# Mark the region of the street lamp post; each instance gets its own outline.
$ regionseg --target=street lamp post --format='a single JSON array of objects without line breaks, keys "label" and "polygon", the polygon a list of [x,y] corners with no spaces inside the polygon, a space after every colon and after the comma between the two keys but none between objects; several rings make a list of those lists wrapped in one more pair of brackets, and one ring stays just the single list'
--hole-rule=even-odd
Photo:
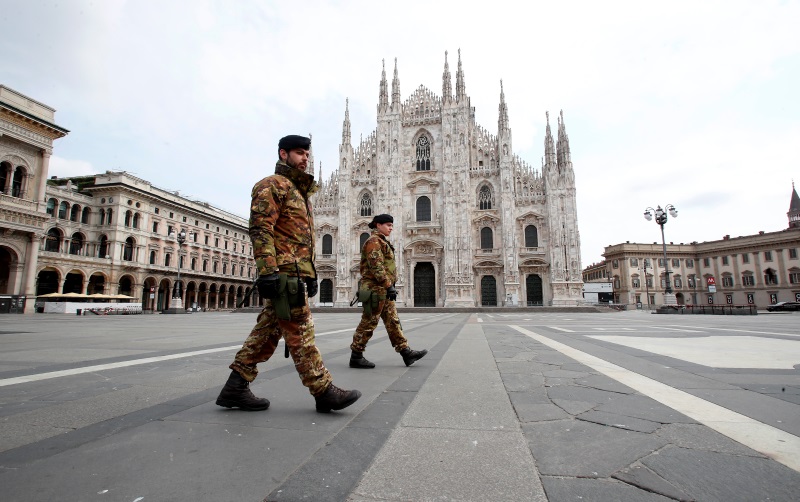
[{"label": "street lamp post", "polygon": [[647,271],[648,270],[647,263],[647,259],[643,259],[643,263],[644,279],[646,287],[646,293],[648,310],[652,309],[651,308],[651,304],[649,294],[649,285]]},{"label": "street lamp post", "polygon": [[177,261],[177,279],[174,285],[169,309],[165,313],[173,314],[186,313],[186,311],[183,307],[181,292],[180,270],[181,266],[181,247],[186,240],[186,232],[182,228],[178,233],[173,232],[169,234],[169,237],[176,240],[178,244]]},{"label": "street lamp post", "polygon": [[645,209],[644,216],[647,221],[653,220],[653,213],[655,213],[655,221],[661,228],[665,273],[665,282],[664,303],[670,305],[678,304],[671,286],[669,275],[669,271],[664,233],[664,226],[668,220],[667,211],[673,218],[677,217],[677,209],[671,204],[667,204],[663,210],[659,205],[655,210],[651,206]]}]

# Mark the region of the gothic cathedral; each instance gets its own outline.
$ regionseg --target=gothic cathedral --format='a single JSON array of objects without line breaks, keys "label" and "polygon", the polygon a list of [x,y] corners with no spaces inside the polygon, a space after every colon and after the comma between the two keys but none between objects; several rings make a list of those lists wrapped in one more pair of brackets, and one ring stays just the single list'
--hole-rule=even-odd
[{"label": "gothic cathedral", "polygon": [[384,64],[377,108],[377,128],[353,148],[348,104],[345,111],[338,167],[313,198],[318,241],[316,261],[320,280],[319,305],[347,306],[359,279],[360,247],[369,235],[368,224],[375,214],[388,213],[394,216],[394,231],[389,239],[396,250],[398,305],[440,307],[511,306],[569,306],[578,304],[582,297],[580,238],[577,221],[575,180],[563,115],[558,116],[558,137],[554,144],[548,115],[541,172],[514,154],[507,107],[501,81],[497,136],[475,123],[475,109],[470,106],[459,52],[454,94],[446,52],[441,97],[422,85],[402,102],[396,59],[390,99]]}]

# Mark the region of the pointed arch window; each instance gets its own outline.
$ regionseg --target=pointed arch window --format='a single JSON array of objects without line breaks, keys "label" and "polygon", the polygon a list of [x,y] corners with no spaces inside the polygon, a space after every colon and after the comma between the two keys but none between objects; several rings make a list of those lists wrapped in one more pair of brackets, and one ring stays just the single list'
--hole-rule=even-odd
[{"label": "pointed arch window", "polygon": [[329,234],[325,234],[322,239],[322,255],[332,255],[332,236]]},{"label": "pointed arch window", "polygon": [[525,247],[532,248],[538,247],[538,231],[536,226],[532,225],[527,225],[525,228]]},{"label": "pointed arch window", "polygon": [[481,230],[481,248],[484,250],[491,250],[493,247],[493,230],[489,227],[483,227]]},{"label": "pointed arch window", "polygon": [[366,193],[362,195],[360,203],[360,216],[365,217],[372,216],[372,199],[369,193]]},{"label": "pointed arch window", "polygon": [[359,249],[362,249],[365,243],[369,237],[370,236],[369,233],[365,233],[367,232],[360,234],[360,239]]},{"label": "pointed arch window", "polygon": [[417,199],[416,204],[416,221],[420,222],[431,221],[431,200],[426,196],[422,196]]},{"label": "pointed arch window", "polygon": [[424,135],[417,140],[416,151],[416,171],[429,171],[431,168],[430,154],[431,156],[431,146],[428,137]]},{"label": "pointed arch window", "polygon": [[484,210],[492,209],[493,203],[493,195],[491,189],[488,185],[483,185],[479,191],[478,201],[479,209]]}]

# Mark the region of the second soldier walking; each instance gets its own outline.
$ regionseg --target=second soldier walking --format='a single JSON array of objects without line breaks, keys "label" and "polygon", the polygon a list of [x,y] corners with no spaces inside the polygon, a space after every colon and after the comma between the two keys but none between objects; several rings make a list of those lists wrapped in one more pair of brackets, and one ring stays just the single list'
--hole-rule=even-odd
[{"label": "second soldier walking", "polygon": [[349,364],[351,368],[374,368],[375,364],[366,359],[363,354],[377,324],[382,319],[390,341],[396,352],[400,354],[407,367],[426,355],[428,350],[412,350],[404,336],[395,304],[397,293],[395,286],[397,276],[394,249],[387,238],[393,230],[393,217],[388,214],[381,214],[374,217],[369,226],[373,231],[362,247],[360,265],[361,280],[358,295],[364,309],[360,322],[355,331],[351,347],[351,358]]}]

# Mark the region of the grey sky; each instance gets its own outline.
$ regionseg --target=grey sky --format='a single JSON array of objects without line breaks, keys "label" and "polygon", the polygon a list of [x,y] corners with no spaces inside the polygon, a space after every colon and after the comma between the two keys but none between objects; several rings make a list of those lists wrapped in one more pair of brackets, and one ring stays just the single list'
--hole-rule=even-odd
[{"label": "grey sky", "polygon": [[604,246],[621,242],[660,242],[658,227],[641,216],[647,206],[675,204],[680,216],[666,225],[668,242],[703,241],[786,228],[792,180],[800,181],[800,29],[800,1],[591,2],[538,2],[498,1],[478,4],[410,0],[402,2],[136,1],[86,1],[0,0],[3,34],[0,38],[0,83],[56,108],[57,123],[72,132],[56,143],[50,174],[65,176],[122,169],[155,183],[247,217],[250,187],[273,169],[277,139],[286,133],[313,134],[315,161],[326,179],[336,167],[345,102],[349,96],[353,143],[374,130],[382,59],[390,76],[397,57],[403,100],[422,84],[440,95],[445,50],[453,71],[460,48],[468,93],[480,125],[496,133],[500,83],[503,79],[516,153],[536,168],[541,164],[546,110],[552,123],[563,108],[577,183],[583,266],[600,260]]}]

